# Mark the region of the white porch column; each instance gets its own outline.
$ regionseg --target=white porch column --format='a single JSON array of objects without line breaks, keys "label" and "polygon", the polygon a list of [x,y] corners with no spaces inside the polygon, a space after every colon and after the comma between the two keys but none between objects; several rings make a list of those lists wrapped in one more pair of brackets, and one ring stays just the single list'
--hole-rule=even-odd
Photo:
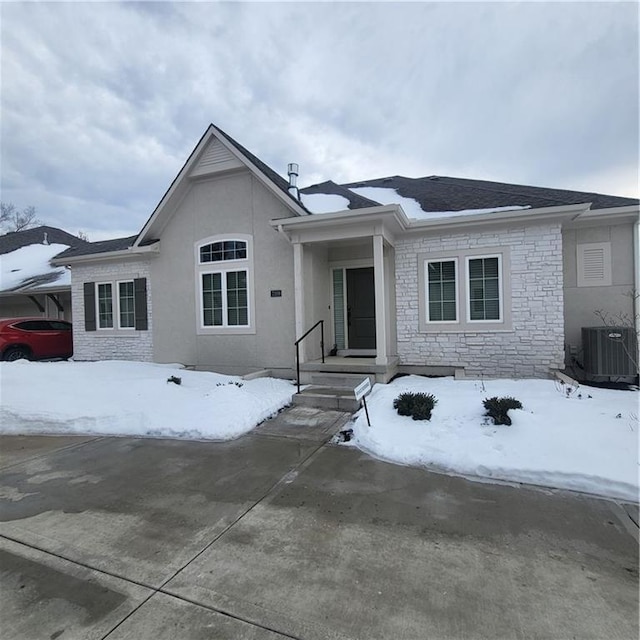
[{"label": "white porch column", "polygon": [[384,257],[384,240],[382,235],[373,235],[374,274],[375,298],[376,344],[376,365],[388,365],[387,342],[387,336],[388,332],[386,308],[387,304],[385,288]]},{"label": "white porch column", "polygon": [[[293,242],[294,271],[294,298],[295,320],[295,339],[301,338],[305,330],[305,316],[304,311],[305,307],[304,292],[304,251],[303,244],[299,242]],[[300,361],[305,362],[305,349],[303,341],[299,346]]]}]

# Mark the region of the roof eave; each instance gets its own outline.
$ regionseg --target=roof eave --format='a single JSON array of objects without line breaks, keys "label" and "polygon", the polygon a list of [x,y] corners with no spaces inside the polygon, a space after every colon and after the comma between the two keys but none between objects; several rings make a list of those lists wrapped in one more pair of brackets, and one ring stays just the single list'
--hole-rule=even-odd
[{"label": "roof eave", "polygon": [[591,203],[565,205],[532,209],[521,209],[508,211],[479,214],[474,214],[419,220],[411,219],[406,232],[428,229],[449,229],[463,227],[492,225],[524,221],[528,223],[538,221],[552,219],[562,222],[566,220],[571,220],[589,210]]},{"label": "roof eave", "polygon": [[402,209],[399,205],[394,204],[392,205],[381,205],[373,207],[363,208],[353,210],[349,209],[328,213],[307,215],[303,217],[295,218],[284,218],[274,219],[270,221],[271,226],[278,229],[284,229],[302,227],[328,226],[333,223],[351,221],[358,221],[364,218],[373,217],[377,215],[382,216],[395,216],[400,223],[404,226],[408,224],[409,220]]},{"label": "roof eave", "polygon": [[393,218],[397,225],[396,230],[407,234],[428,230],[443,230],[476,226],[484,226],[523,221],[527,223],[551,219],[561,222],[575,218],[589,210],[591,203],[586,203],[533,209],[522,209],[510,211],[436,218],[424,220],[409,219],[400,205],[383,205],[364,209],[350,210],[324,214],[318,214],[304,218],[275,219],[270,222],[272,227],[285,231],[293,231],[298,228],[324,227],[349,222],[357,222],[367,220],[377,216],[387,219]]},{"label": "roof eave", "polygon": [[596,219],[602,217],[609,219],[613,217],[626,217],[640,214],[640,203],[633,205],[628,205],[616,207],[612,207],[597,209],[592,209],[581,214],[578,219]]},{"label": "roof eave", "polygon": [[58,266],[62,266],[93,262],[98,262],[137,258],[151,256],[159,253],[160,241],[156,243],[144,246],[134,246],[121,250],[64,257],[57,257],[50,260],[51,264]]}]

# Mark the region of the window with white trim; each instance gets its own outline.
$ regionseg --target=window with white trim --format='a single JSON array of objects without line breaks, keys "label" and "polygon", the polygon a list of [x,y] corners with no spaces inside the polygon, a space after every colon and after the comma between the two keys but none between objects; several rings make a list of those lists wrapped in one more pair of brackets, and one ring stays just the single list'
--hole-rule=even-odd
[{"label": "window with white trim", "polygon": [[247,259],[247,242],[240,240],[225,240],[200,246],[200,263],[227,261],[232,260],[240,260]]},{"label": "window with white trim", "polygon": [[[117,317],[117,327],[120,329],[135,329],[135,301],[134,280],[128,280],[115,283],[96,283],[97,325],[99,329],[114,329]],[[117,293],[114,301],[114,288]],[[117,312],[114,313],[114,308],[117,304]]]},{"label": "window with white trim", "polygon": [[118,282],[118,293],[119,327],[122,329],[128,328],[132,329],[135,328],[135,304],[134,281],[126,281]]},{"label": "window with white trim", "polygon": [[252,271],[249,239],[242,239],[231,237],[218,239],[197,245],[196,250],[198,266],[199,308],[199,323],[202,330],[226,330],[240,332],[251,328]]},{"label": "window with white trim", "polygon": [[510,258],[510,249],[506,247],[488,247],[484,249],[471,248],[448,252],[431,252],[418,255],[419,303],[418,321],[420,332],[501,331],[512,330]]},{"label": "window with white trim", "polygon": [[458,318],[457,287],[457,259],[449,260],[426,260],[427,313],[427,322],[457,322]]},{"label": "window with white trim", "polygon": [[118,335],[120,330],[124,330],[123,335],[130,335],[129,331],[148,331],[149,323],[147,304],[147,279],[143,277],[135,277],[130,280],[103,282],[97,282],[91,281],[83,283],[84,319],[84,331],[104,330],[106,335]]},{"label": "window with white trim", "polygon": [[111,283],[96,283],[97,293],[96,298],[98,326],[99,329],[113,329],[113,288]]},{"label": "window with white trim", "polygon": [[207,327],[216,326],[248,326],[249,320],[247,270],[227,271],[202,274],[202,296],[203,326]]},{"label": "window with white trim", "polygon": [[500,256],[483,256],[481,257],[467,257],[468,320],[472,322],[479,321],[501,321],[501,279]]}]

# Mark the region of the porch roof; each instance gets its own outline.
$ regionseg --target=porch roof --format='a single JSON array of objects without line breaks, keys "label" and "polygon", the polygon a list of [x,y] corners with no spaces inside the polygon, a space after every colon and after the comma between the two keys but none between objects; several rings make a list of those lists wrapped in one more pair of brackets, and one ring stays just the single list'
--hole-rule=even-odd
[{"label": "porch roof", "polygon": [[287,235],[292,242],[315,242],[381,235],[390,242],[397,236],[430,230],[434,231],[468,229],[475,227],[516,222],[528,224],[544,220],[553,220],[562,223],[576,219],[590,210],[590,203],[585,203],[512,211],[495,211],[420,220],[410,219],[399,204],[362,208],[355,210],[349,209],[337,212],[303,217],[276,219],[269,222],[273,227]]}]

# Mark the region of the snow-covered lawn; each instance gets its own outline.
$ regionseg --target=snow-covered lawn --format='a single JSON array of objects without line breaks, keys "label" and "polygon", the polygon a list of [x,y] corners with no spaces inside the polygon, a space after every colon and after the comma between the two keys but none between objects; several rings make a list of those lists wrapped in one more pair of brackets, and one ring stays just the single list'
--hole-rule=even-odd
[{"label": "snow-covered lawn", "polygon": [[[612,390],[581,386],[575,390],[550,380],[521,380],[457,381],[451,378],[430,379],[416,376],[401,377],[386,385],[375,385],[367,401],[372,426],[368,427],[364,411],[359,411],[354,426],[354,445],[382,459],[410,465],[422,465],[465,476],[507,480],[581,491],[617,498],[638,501],[638,433],[639,397],[637,392]],[[432,393],[438,400],[430,421],[417,421],[397,415],[392,402],[403,391]],[[484,414],[483,400],[495,396],[511,396],[521,401],[523,410],[509,410],[512,426],[495,426]]]},{"label": "snow-covered lawn", "polygon": [[[248,381],[214,373],[188,371],[178,366],[116,361],[92,362],[31,362],[21,360],[0,363],[0,433],[71,433],[113,435],[125,435],[224,440],[239,437],[290,403],[295,387],[291,382],[272,378],[260,378]],[[180,385],[167,382],[171,375],[182,379]]]},{"label": "snow-covered lawn", "polygon": [[[508,480],[575,490],[638,501],[638,393],[582,386],[571,393],[551,380],[492,380],[481,382],[407,376],[386,385],[376,385],[367,400],[372,424],[369,428],[363,410],[355,418],[353,444],[377,457],[402,464],[419,465],[476,478]],[[291,382],[272,378],[248,380],[213,373],[188,371],[177,366],[115,361],[88,363],[64,362],[35,363],[23,361],[0,363],[0,433],[68,433],[168,437],[190,439],[232,439],[244,434],[288,404],[296,388]],[[434,394],[438,400],[430,421],[417,421],[397,415],[392,402],[402,391],[421,391]],[[524,409],[510,411],[512,426],[495,426],[484,416],[483,399],[494,396],[511,396],[521,401]],[[181,385],[166,382],[172,375],[181,378]]]}]

